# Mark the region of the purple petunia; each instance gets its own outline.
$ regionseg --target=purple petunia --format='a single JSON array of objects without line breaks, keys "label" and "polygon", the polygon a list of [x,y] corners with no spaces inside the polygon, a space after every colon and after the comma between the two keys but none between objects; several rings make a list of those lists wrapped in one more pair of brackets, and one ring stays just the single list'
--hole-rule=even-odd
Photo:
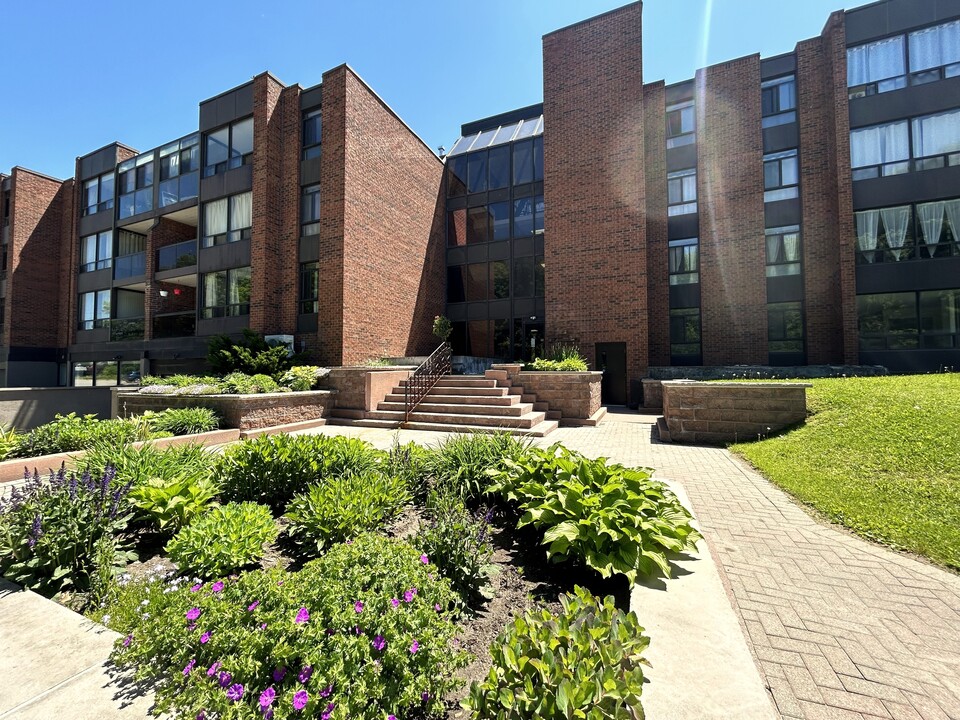
[{"label": "purple petunia", "polygon": [[311,666],[304,666],[298,675],[298,681],[303,684],[306,684],[310,680],[313,671]]},{"label": "purple petunia", "polygon": [[294,710],[301,711],[307,704],[309,699],[308,692],[301,690],[294,694],[292,702]]},{"label": "purple petunia", "polygon": [[200,710],[197,714],[195,720],[204,720],[206,719],[206,715],[204,710]]},{"label": "purple petunia", "polygon": [[310,617],[309,610],[305,607],[301,607],[298,612],[295,618],[295,624],[302,624],[308,622]]},{"label": "purple petunia", "polygon": [[225,688],[231,684],[232,678],[232,674],[226,671],[221,671],[218,677],[220,687]]},{"label": "purple petunia", "polygon": [[423,703],[424,703],[428,702],[430,698],[430,694],[427,692],[423,692],[421,696],[421,699]]},{"label": "purple petunia", "polygon": [[372,643],[373,648],[378,651],[383,651],[386,646],[385,638],[381,635],[376,635]]},{"label": "purple petunia", "polygon": [[238,683],[230,686],[226,693],[228,699],[234,702],[237,702],[241,700],[244,694],[244,686]]},{"label": "purple petunia", "polygon": [[328,685],[326,688],[320,691],[320,696],[324,698],[327,698],[332,693],[333,687],[332,685]]},{"label": "purple petunia", "polygon": [[215,661],[208,669],[206,674],[209,678],[217,674],[220,668],[222,663],[219,661]]},{"label": "purple petunia", "polygon": [[193,621],[198,619],[202,613],[201,609],[197,607],[191,607],[186,613],[186,620]]},{"label": "purple petunia", "polygon": [[391,714],[389,715],[388,716],[388,720],[397,720],[395,716]]},{"label": "purple petunia", "polygon": [[354,609],[357,614],[362,613],[362,612],[364,608],[364,603],[360,601],[356,601],[354,605]]},{"label": "purple petunia", "polygon": [[200,638],[200,644],[204,644],[208,643],[212,634],[212,631],[206,631]]},{"label": "purple petunia", "polygon": [[442,609],[440,604],[436,604],[435,603],[434,608],[436,612],[440,612]]},{"label": "purple petunia", "polygon": [[259,626],[261,630],[265,630],[267,627],[267,623],[263,623]]},{"label": "purple petunia", "polygon": [[278,683],[282,682],[287,673],[287,669],[286,666],[279,666],[274,669],[272,675],[274,682]]},{"label": "purple petunia", "polygon": [[328,703],[326,710],[321,715],[321,720],[329,720],[335,707],[335,703]]},{"label": "purple petunia", "polygon": [[202,582],[197,584],[193,585],[190,589],[191,592],[196,592],[200,590],[203,586]]},{"label": "purple petunia", "polygon": [[188,676],[192,671],[196,663],[196,659],[191,659],[184,668],[182,672],[184,676]]},{"label": "purple petunia", "polygon": [[220,593],[224,588],[224,583],[221,581],[219,581],[214,583],[211,587],[211,591],[214,593]]},{"label": "purple petunia", "polygon": [[252,612],[259,606],[260,602],[261,601],[255,601],[247,607],[247,612]]},{"label": "purple petunia", "polygon": [[391,598],[391,603],[394,608],[395,608],[399,607],[400,603],[400,601],[396,598]]},{"label": "purple petunia", "polygon": [[124,647],[129,647],[132,642],[133,637],[132,634],[128,634],[124,639],[122,643]]},{"label": "purple petunia", "polygon": [[428,555],[424,554],[422,555],[421,555],[420,559],[423,564],[429,564],[429,560]]},{"label": "purple petunia", "polygon": [[411,588],[404,593],[404,601],[408,603],[412,602],[416,594],[416,588]]},{"label": "purple petunia", "polygon": [[264,713],[264,720],[273,720],[274,714],[273,710],[272,708],[268,708]]},{"label": "purple petunia", "polygon": [[419,647],[419,642],[416,640],[414,640],[410,647],[409,653],[414,654],[418,651]]},{"label": "purple petunia", "polygon": [[259,700],[260,709],[265,710],[271,706],[274,701],[277,693],[273,687],[267,687],[261,694]]}]

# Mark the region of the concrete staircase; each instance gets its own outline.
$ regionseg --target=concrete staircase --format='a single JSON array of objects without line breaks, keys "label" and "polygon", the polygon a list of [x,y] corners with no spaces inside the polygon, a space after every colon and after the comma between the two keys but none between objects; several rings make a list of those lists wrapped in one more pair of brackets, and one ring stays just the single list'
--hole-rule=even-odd
[{"label": "concrete staircase", "polygon": [[[410,416],[406,429],[452,432],[490,432],[503,431],[519,435],[542,437],[558,427],[559,412],[550,412],[544,403],[537,403],[534,395],[522,395],[522,389],[512,387],[505,370],[487,370],[485,376],[449,375],[439,379]],[[328,422],[333,425],[349,425],[363,427],[398,428],[404,421],[404,380],[372,411],[333,409]]]}]

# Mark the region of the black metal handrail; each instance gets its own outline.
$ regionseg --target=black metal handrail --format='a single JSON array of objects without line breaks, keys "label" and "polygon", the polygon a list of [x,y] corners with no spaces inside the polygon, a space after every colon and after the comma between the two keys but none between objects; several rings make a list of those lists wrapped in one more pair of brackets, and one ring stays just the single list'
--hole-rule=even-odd
[{"label": "black metal handrail", "polygon": [[408,423],[411,414],[440,378],[451,373],[451,361],[452,351],[449,343],[444,342],[407,378],[405,386],[405,399],[404,424]]}]

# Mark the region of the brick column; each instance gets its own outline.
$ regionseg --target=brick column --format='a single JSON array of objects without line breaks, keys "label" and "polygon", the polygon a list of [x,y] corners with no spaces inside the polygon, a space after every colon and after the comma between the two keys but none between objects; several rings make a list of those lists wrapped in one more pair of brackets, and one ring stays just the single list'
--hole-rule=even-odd
[{"label": "brick column", "polygon": [[649,364],[655,366],[666,366],[670,364],[669,297],[669,275],[667,221],[665,86],[663,81],[644,85],[643,92],[645,147],[647,268],[647,285],[649,356]]}]

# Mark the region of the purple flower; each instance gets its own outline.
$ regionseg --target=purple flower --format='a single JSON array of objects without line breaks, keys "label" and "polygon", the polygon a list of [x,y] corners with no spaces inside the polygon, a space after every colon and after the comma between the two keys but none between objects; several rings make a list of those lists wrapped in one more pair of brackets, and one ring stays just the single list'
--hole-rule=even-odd
[{"label": "purple flower", "polygon": [[430,698],[430,694],[427,692],[423,692],[421,696],[421,699],[423,703],[424,703],[428,702]]},{"label": "purple flower", "polygon": [[197,584],[193,585],[190,589],[191,592],[196,592],[200,590],[203,586],[202,582]]},{"label": "purple flower", "polygon": [[264,713],[264,720],[273,720],[274,714],[273,710],[271,709],[267,709]]},{"label": "purple flower", "polygon": [[363,632],[359,626],[355,626],[354,629],[355,634],[358,636],[363,634]]},{"label": "purple flower", "polygon": [[218,677],[220,687],[225,688],[230,684],[232,680],[232,676],[229,672],[225,671],[221,671]]},{"label": "purple flower", "polygon": [[186,613],[186,620],[193,621],[199,618],[202,613],[201,609],[197,607],[191,607]]},{"label": "purple flower", "polygon": [[259,626],[261,630],[265,630],[267,627],[267,623],[263,623]]},{"label": "purple flower", "polygon": [[276,693],[273,687],[268,687],[260,694],[259,703],[261,710],[266,711],[271,706],[275,699]]},{"label": "purple flower", "polygon": [[196,659],[191,659],[193,660],[189,661],[182,671],[184,676],[188,676],[192,671],[196,663]]},{"label": "purple flower", "polygon": [[279,666],[274,669],[272,675],[274,682],[278,683],[282,682],[287,672],[286,666]]},{"label": "purple flower", "polygon": [[382,635],[376,635],[372,643],[374,649],[378,651],[383,651],[386,646],[386,641]]},{"label": "purple flower", "polygon": [[132,634],[128,634],[124,639],[122,643],[124,647],[129,647],[131,643],[133,638]]},{"label": "purple flower", "polygon": [[410,647],[409,653],[414,654],[418,651],[419,647],[419,642],[416,640],[414,640]]},{"label": "purple flower", "polygon": [[312,675],[312,666],[304,666],[298,675],[298,681],[303,684],[306,684],[310,679]]},{"label": "purple flower", "polygon": [[412,602],[416,594],[416,590],[417,589],[413,588],[408,590],[404,593],[404,601],[408,603]]},{"label": "purple flower", "polygon": [[388,720],[397,720],[395,716],[393,714],[389,714],[391,715],[388,715]]},{"label": "purple flower", "polygon": [[247,612],[252,612],[257,608],[260,603],[260,601],[255,601],[247,607]]},{"label": "purple flower", "polygon": [[399,607],[400,603],[400,601],[399,600],[395,598],[391,598],[391,603],[394,608],[395,608]]},{"label": "purple flower", "polygon": [[420,559],[423,564],[429,564],[429,560],[428,555],[424,554],[422,555],[421,555]]},{"label": "purple flower", "polygon": [[321,720],[329,720],[335,707],[335,703],[328,703],[325,713],[324,711],[321,716]]},{"label": "purple flower", "polygon": [[192,622],[187,625],[187,627],[188,631],[192,632],[196,627],[196,622]]},{"label": "purple flower", "polygon": [[362,613],[362,612],[364,608],[364,603],[360,601],[356,601],[354,605],[354,609],[357,614]]},{"label": "purple flower", "polygon": [[328,698],[331,693],[333,689],[333,685],[328,685],[326,688],[320,691],[320,696],[324,698]]},{"label": "purple flower", "polygon": [[196,716],[196,720],[205,720],[206,716],[205,712],[204,710],[200,710],[197,714]]},{"label": "purple flower", "polygon": [[435,603],[434,608],[436,612],[440,612],[442,609],[440,604],[436,604]]},{"label": "purple flower", "polygon": [[211,590],[213,593],[217,593],[221,592],[224,588],[224,584],[222,581],[218,581],[211,586]]},{"label": "purple flower", "polygon": [[310,616],[308,609],[305,607],[301,607],[298,612],[295,619],[295,624],[301,624],[305,623],[309,620]]},{"label": "purple flower", "polygon": [[222,663],[219,661],[215,661],[208,669],[206,674],[210,677],[216,675],[220,668]]},{"label": "purple flower", "polygon": [[200,638],[200,643],[202,644],[206,644],[210,639],[212,632],[213,631],[206,631]]},{"label": "purple flower", "polygon": [[226,694],[228,699],[234,702],[241,700],[244,694],[244,688],[242,684],[232,684]]},{"label": "purple flower", "polygon": [[294,710],[301,711],[307,704],[309,699],[308,692],[301,690],[294,694],[292,702]]}]

